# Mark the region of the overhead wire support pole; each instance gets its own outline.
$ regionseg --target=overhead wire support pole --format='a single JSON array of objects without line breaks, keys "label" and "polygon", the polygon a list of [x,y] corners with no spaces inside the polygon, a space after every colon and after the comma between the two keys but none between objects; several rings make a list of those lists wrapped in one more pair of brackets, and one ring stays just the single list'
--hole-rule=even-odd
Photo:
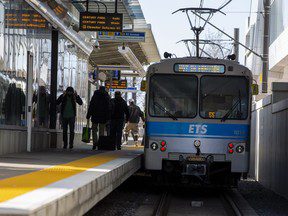
[{"label": "overhead wire support pole", "polygon": [[239,37],[239,28],[235,28],[234,31],[234,38],[235,40],[233,44],[234,46],[234,54],[236,55],[236,59],[235,59],[238,63],[239,59],[239,43],[238,45]]},{"label": "overhead wire support pole", "polygon": [[[200,16],[196,13],[192,11],[192,13],[201,19],[205,21],[210,25],[219,31],[223,34],[225,35],[234,41],[235,41],[235,39],[225,32],[210,22],[206,20]],[[238,41],[237,42],[237,43],[244,47],[244,48],[248,50],[252,53],[259,57],[263,60],[263,56],[257,53],[242,43]]]},{"label": "overhead wire support pole", "polygon": [[263,66],[262,71],[263,69],[262,80],[262,93],[267,93],[268,91],[268,81],[269,63],[269,41],[270,37],[269,33],[270,23],[270,0],[263,0],[264,6],[264,29],[263,48]]}]

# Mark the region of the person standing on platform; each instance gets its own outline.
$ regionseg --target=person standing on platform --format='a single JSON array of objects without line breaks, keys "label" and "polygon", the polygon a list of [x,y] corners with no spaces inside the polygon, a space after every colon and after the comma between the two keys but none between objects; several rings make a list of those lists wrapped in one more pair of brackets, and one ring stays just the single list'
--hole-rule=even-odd
[{"label": "person standing on platform", "polygon": [[68,128],[69,125],[70,134],[69,143],[69,148],[72,149],[73,147],[74,139],[74,135],[76,115],[77,111],[76,110],[76,103],[80,105],[84,104],[83,103],[82,99],[80,97],[77,93],[78,92],[74,91],[73,87],[68,87],[65,92],[61,95],[59,97],[56,102],[58,106],[59,105],[61,104],[61,112],[63,132],[63,141],[64,145],[63,148],[65,149],[67,148],[68,140],[68,134],[67,136]]},{"label": "person standing on platform", "polygon": [[123,130],[125,123],[125,119],[127,123],[128,122],[129,116],[129,110],[127,104],[127,102],[121,97],[121,93],[118,91],[116,91],[115,94],[115,98],[111,99],[112,107],[111,123],[110,134],[111,136],[115,141],[116,146],[118,150],[121,150],[121,142],[123,131]]},{"label": "person standing on platform", "polygon": [[[111,99],[109,95],[106,91],[104,86],[100,86],[99,90],[96,90],[90,102],[87,115],[86,117],[88,121],[91,117],[92,125],[93,149],[94,150],[96,149],[98,145],[99,137],[100,136],[104,136],[105,130],[107,124],[111,118]],[[98,129],[99,131],[99,136],[98,135]]]},{"label": "person standing on platform", "polygon": [[129,111],[130,115],[124,131],[125,142],[128,144],[128,142],[129,132],[131,131],[134,141],[136,146],[138,146],[139,130],[138,124],[139,124],[141,118],[143,122],[145,121],[144,117],[144,113],[141,110],[135,103],[133,100],[130,100],[129,103]]}]

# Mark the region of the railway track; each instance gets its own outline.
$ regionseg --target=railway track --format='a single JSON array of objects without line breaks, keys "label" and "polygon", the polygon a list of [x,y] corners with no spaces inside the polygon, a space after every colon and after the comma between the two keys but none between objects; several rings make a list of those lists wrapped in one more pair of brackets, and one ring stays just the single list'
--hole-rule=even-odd
[{"label": "railway track", "polygon": [[192,194],[189,196],[185,195],[181,198],[181,194],[177,193],[168,191],[164,191],[159,198],[158,202],[155,206],[154,213],[153,211],[153,216],[161,216],[186,215],[219,215],[240,216],[244,215],[241,210],[237,205],[237,201],[234,201],[234,197],[230,195],[234,192],[230,191],[213,191],[208,193],[203,196],[198,190],[196,194]]}]

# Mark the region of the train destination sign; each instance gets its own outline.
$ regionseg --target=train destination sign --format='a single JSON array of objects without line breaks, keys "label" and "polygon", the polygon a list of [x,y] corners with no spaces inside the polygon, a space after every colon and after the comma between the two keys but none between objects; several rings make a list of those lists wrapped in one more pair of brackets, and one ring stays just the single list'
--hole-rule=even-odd
[{"label": "train destination sign", "polygon": [[174,66],[174,70],[175,72],[190,73],[225,73],[225,67],[224,65],[220,65],[204,64],[175,64]]},{"label": "train destination sign", "polygon": [[123,30],[123,14],[113,13],[99,13],[85,12],[81,12],[80,15],[80,31],[96,31],[117,32],[122,32]]},{"label": "train destination sign", "polygon": [[9,9],[5,9],[5,28],[24,29],[44,29],[48,28],[48,23],[40,14],[33,10],[23,10]]}]

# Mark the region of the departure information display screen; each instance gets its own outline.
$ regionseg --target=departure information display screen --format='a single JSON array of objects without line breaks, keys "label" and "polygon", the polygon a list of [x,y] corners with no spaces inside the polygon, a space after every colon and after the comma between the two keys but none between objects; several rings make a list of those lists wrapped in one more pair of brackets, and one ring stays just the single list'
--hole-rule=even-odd
[{"label": "departure information display screen", "polygon": [[48,27],[48,23],[45,18],[43,18],[40,14],[33,10],[23,10],[9,9],[5,9],[5,28],[22,29],[47,29]]},{"label": "departure information display screen", "polygon": [[96,31],[115,32],[122,32],[123,30],[123,14],[113,13],[99,13],[85,12],[81,12],[80,14],[80,18],[79,27],[80,31]]},{"label": "departure information display screen", "polygon": [[188,73],[225,73],[225,67],[224,65],[220,65],[204,64],[175,64],[174,67],[175,72]]}]

